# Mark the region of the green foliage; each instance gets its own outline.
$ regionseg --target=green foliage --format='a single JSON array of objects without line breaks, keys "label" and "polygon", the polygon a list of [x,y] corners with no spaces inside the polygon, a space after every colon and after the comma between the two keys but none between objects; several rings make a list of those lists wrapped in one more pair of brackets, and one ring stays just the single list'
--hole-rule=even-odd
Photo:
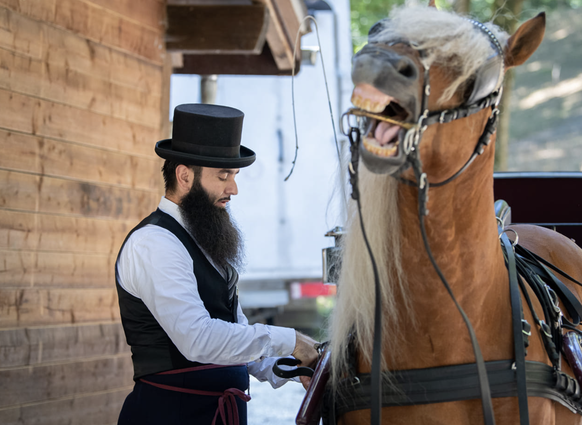
[{"label": "green foliage", "polygon": [[378,21],[388,16],[389,12],[393,6],[403,4],[405,0],[351,0],[351,29],[354,51],[358,51],[367,41],[367,35],[371,26]]},{"label": "green foliage", "polygon": [[[354,51],[358,51],[367,41],[367,33],[371,26],[378,21],[386,17],[394,6],[402,5],[406,0],[351,0],[351,29]],[[504,19],[509,22],[514,18],[511,6],[516,0],[470,0],[470,15],[482,22],[490,21],[495,18],[502,26]],[[564,7],[574,9],[582,6],[582,0],[525,0],[521,11],[517,17],[520,22],[532,17],[541,11],[550,12]],[[455,0],[437,0],[436,4],[439,9],[454,10]]]}]

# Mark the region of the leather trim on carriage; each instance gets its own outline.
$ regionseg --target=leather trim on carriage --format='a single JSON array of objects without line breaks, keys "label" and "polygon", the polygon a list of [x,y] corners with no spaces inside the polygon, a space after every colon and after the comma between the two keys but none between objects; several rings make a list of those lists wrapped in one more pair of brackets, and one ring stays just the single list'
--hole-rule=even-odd
[{"label": "leather trim on carriage", "polygon": [[[393,385],[383,385],[382,407],[406,406],[476,399],[480,398],[478,377],[476,364],[469,364],[392,372],[390,379]],[[528,396],[548,398],[561,404],[575,413],[582,414],[581,387],[575,379],[543,363],[526,361],[527,392]],[[337,418],[351,411],[369,409],[371,400],[370,383],[370,374],[356,374],[357,380],[353,378],[341,380],[336,388],[335,400],[329,385],[325,393],[322,413],[324,425],[336,423],[331,418]],[[486,362],[487,373],[491,388],[491,394],[493,398],[518,396],[515,372],[512,368],[513,362],[509,360]]]}]

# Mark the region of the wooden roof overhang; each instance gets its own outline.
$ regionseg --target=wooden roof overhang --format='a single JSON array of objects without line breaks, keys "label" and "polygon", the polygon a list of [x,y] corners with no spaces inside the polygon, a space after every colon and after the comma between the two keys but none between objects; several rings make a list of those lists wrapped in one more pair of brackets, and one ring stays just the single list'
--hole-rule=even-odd
[{"label": "wooden roof overhang", "polygon": [[[303,20],[307,14],[307,8],[302,0],[167,0],[167,12],[166,49],[172,56],[173,73],[181,74],[291,75],[295,60],[295,72],[298,72],[301,58],[300,43],[295,58],[293,56],[294,45],[297,34]],[[309,31],[304,24],[301,35]]]}]

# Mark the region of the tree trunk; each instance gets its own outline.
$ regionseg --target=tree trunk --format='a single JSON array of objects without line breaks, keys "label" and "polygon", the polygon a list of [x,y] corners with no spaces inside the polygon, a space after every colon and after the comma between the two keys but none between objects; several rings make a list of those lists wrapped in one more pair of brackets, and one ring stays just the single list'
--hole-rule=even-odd
[{"label": "tree trunk", "polygon": [[507,171],[507,164],[509,140],[510,114],[510,108],[511,96],[514,80],[514,70],[510,69],[506,73],[503,86],[504,88],[504,92],[499,106],[500,110],[499,122],[496,135],[495,166],[494,164],[495,171]]},{"label": "tree trunk", "polygon": [[470,11],[470,0],[455,0],[453,4],[453,8],[456,13],[462,15],[469,15]]},{"label": "tree trunk", "polygon": [[[499,125],[497,131],[496,143],[495,166],[496,171],[507,171],[507,161],[509,142],[510,108],[510,101],[514,80],[514,74],[512,69],[506,73],[504,85],[504,93],[500,105],[500,112],[501,112]],[[524,0],[494,0],[493,7],[494,23],[512,35],[517,28],[518,22],[517,18],[521,13]]]}]

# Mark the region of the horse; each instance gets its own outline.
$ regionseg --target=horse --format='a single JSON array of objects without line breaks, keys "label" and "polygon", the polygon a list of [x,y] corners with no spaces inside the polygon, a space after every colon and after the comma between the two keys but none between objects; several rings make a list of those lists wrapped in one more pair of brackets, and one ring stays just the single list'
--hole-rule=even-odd
[{"label": "horse", "polygon": [[[395,385],[393,378],[399,371],[443,367],[475,363],[475,356],[467,328],[431,262],[419,226],[423,214],[426,238],[434,259],[472,325],[485,361],[513,360],[515,354],[508,272],[494,209],[493,179],[495,138],[490,124],[496,117],[503,76],[507,69],[523,64],[540,45],[546,27],[543,13],[523,23],[511,37],[493,24],[480,24],[461,16],[431,7],[396,7],[387,19],[381,20],[370,29],[369,42],[353,59],[352,78],[354,83],[351,116],[358,116],[362,140],[356,149],[360,157],[351,163],[357,168],[358,193],[361,204],[361,223],[356,202],[351,202],[336,302],[329,329],[332,369],[331,388],[337,388],[352,366],[357,374],[371,373],[374,338],[375,276],[366,242],[376,260],[382,316],[382,352],[383,388]],[[581,289],[573,280],[582,280],[582,251],[572,240],[551,230],[527,225],[512,225],[501,230],[511,241],[519,237],[519,244],[555,265],[572,278],[559,277],[580,301]],[[482,400],[477,399],[385,407],[381,411],[383,425],[449,424],[483,424]],[[528,396],[527,410],[530,424],[582,424],[582,416],[548,398]],[[523,318],[532,326],[526,360],[551,365],[541,334],[522,292]],[[495,397],[492,402],[495,424],[520,424],[518,397]],[[336,423],[348,425],[370,423],[370,407],[342,413]],[[407,152],[415,153],[420,172],[400,158]],[[541,305],[527,286],[534,310],[541,315]],[[573,378],[573,369],[561,358],[561,371]],[[423,183],[428,188],[427,199],[418,200]],[[477,111],[463,106],[485,105]]]}]

